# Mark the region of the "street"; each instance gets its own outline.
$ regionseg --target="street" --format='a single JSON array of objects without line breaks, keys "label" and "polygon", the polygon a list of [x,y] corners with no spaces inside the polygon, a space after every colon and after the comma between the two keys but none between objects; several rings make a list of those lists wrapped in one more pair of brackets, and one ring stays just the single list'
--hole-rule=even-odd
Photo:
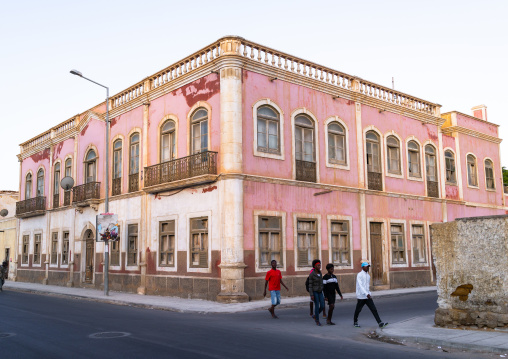
[{"label": "street", "polygon": [[[338,325],[317,327],[309,316],[309,306],[276,310],[279,319],[271,319],[267,310],[233,314],[216,314],[180,313],[114,305],[90,301],[32,294],[12,291],[5,291],[0,294],[0,354],[2,358],[130,358],[153,357],[176,358],[287,358],[331,357],[344,358],[478,358],[479,354],[465,353],[451,353],[427,350],[376,341],[365,336],[376,328],[375,320],[366,306],[358,318],[362,328],[358,329],[351,326],[355,304],[354,300],[337,303],[333,321]],[[376,299],[373,292],[375,301],[382,320],[392,323],[434,312],[436,305],[436,293],[426,293]]]}]

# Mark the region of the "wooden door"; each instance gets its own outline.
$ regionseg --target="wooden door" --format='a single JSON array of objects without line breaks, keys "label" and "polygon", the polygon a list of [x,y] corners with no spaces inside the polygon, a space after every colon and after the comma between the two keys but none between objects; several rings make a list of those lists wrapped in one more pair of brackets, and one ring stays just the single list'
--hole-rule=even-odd
[{"label": "wooden door", "polygon": [[88,231],[86,238],[86,254],[85,263],[86,267],[85,274],[85,282],[91,283],[93,281],[94,261],[94,240],[92,231]]},{"label": "wooden door", "polygon": [[383,263],[382,240],[382,223],[372,222],[370,224],[370,236],[371,258],[371,274],[373,282],[373,285],[383,285]]}]

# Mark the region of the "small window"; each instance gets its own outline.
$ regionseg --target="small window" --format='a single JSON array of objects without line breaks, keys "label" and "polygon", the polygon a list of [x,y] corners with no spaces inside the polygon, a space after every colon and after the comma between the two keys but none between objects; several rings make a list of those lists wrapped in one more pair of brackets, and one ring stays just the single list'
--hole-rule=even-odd
[{"label": "small window", "polygon": [[392,259],[392,264],[406,264],[405,249],[405,243],[403,230],[404,226],[400,224],[392,224],[391,227],[391,237]]},{"label": "small window", "polygon": [[70,158],[65,161],[65,176],[68,177],[72,177],[72,158],[71,160]]},{"label": "small window", "polygon": [[348,228],[349,226],[348,221],[331,221],[331,236],[332,256],[332,260],[335,265],[342,266],[347,266],[351,265],[351,252],[350,247],[349,232]]},{"label": "small window", "polygon": [[90,150],[87,154],[85,162],[85,175],[86,183],[96,182],[96,154],[94,150]]},{"label": "small window", "polygon": [[263,106],[257,109],[257,147],[258,151],[272,153],[280,153],[280,125],[279,114],[271,107],[267,106]]},{"label": "small window", "polygon": [[378,135],[373,131],[369,131],[366,135],[366,152],[367,166],[368,172],[381,173],[380,158],[380,139]]},{"label": "small window", "polygon": [[436,152],[433,146],[429,145],[426,145],[425,148],[426,173],[427,181],[433,182],[437,182],[437,169],[436,156]]},{"label": "small window", "polygon": [[455,160],[453,152],[449,150],[448,149],[445,153],[446,176],[446,181],[447,183],[456,184],[456,175]]},{"label": "small window", "polygon": [[413,253],[413,263],[416,264],[426,263],[426,248],[424,234],[424,229],[423,225],[413,225],[412,228]]},{"label": "small window", "polygon": [[160,153],[161,162],[165,162],[176,159],[176,141],[175,136],[176,138],[175,129],[176,127],[174,121],[169,120],[164,123],[161,129],[161,141],[160,139],[161,147],[161,155]]},{"label": "small window", "polygon": [[295,118],[295,150],[296,160],[310,162],[315,162],[314,134],[314,128],[313,123],[310,119],[303,115],[300,115]]},{"label": "small window", "polygon": [[333,122],[328,125],[328,159],[330,163],[346,165],[346,146],[345,131],[342,125],[336,122]]},{"label": "small window", "polygon": [[492,161],[487,159],[486,161],[485,159],[485,168],[486,184],[486,188],[489,189],[495,189],[494,173],[494,169]]},{"label": "small window", "polygon": [[191,128],[192,154],[208,151],[208,113],[205,109],[201,108],[194,112],[191,118]]},{"label": "small window", "polygon": [[22,263],[24,264],[28,264],[29,244],[29,235],[23,235],[23,239],[22,256]]},{"label": "small window", "polygon": [[38,173],[37,174],[37,194],[36,192],[37,197],[45,196],[44,195],[44,173],[43,169],[39,169]]},{"label": "small window", "polygon": [[122,177],[122,140],[116,140],[113,145],[113,179],[117,179]]},{"label": "small window", "polygon": [[170,221],[164,221],[159,223],[159,266],[174,267],[175,265],[175,221],[174,220]]},{"label": "small window", "polygon": [[260,216],[258,220],[259,261],[259,267],[270,267],[272,260],[276,260],[279,266],[283,266],[282,247],[282,240],[281,217],[276,217]]},{"label": "small window", "polygon": [[62,249],[62,265],[68,265],[69,261],[69,233],[70,232],[67,231],[63,232]]},{"label": "small window", "polygon": [[410,177],[421,178],[420,153],[420,149],[418,144],[414,141],[410,141],[409,143],[408,141],[408,165],[409,175]]},{"label": "small window", "polygon": [[394,136],[389,136],[386,143],[387,147],[387,162],[388,172],[394,174],[401,174],[400,155],[400,143],[398,139]]},{"label": "small window", "polygon": [[113,266],[120,266],[120,244],[121,238],[120,233],[120,226],[118,226],[118,239],[113,241],[108,242],[111,244],[110,249],[110,264]]},{"label": "small window", "polygon": [[208,268],[208,218],[194,218],[190,220],[190,228],[191,230],[190,235],[191,239],[190,248],[190,267],[199,268]]},{"label": "small window", "polygon": [[127,259],[127,265],[132,266],[137,264],[138,239],[138,225],[136,224],[132,224],[128,225],[128,236]]},{"label": "small window", "polygon": [[317,228],[317,224],[316,220],[312,220],[298,219],[297,222],[297,260],[298,266],[311,266],[314,259],[318,258]]},{"label": "small window", "polygon": [[477,170],[476,163],[476,159],[473,155],[469,154],[467,157],[467,168],[468,182],[469,186],[478,187]]},{"label": "small window", "polygon": [[25,188],[25,199],[27,199],[31,198],[32,192],[32,175],[33,174],[29,173],[26,175]]},{"label": "small window", "polygon": [[56,264],[58,263],[57,258],[58,260],[58,234],[59,233],[56,232],[52,233],[51,248],[51,264]]},{"label": "small window", "polygon": [[36,264],[40,264],[41,262],[41,234],[35,234],[34,237],[34,242],[33,259],[33,263]]}]

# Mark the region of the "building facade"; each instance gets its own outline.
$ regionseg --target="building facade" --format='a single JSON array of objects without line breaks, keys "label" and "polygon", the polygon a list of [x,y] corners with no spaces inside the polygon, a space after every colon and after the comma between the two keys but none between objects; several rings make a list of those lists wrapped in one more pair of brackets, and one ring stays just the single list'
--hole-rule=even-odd
[{"label": "building facade", "polygon": [[17,229],[18,221],[15,216],[16,212],[16,203],[19,199],[19,193],[15,191],[4,191],[0,191],[0,262],[7,261],[9,265],[8,275],[9,273],[9,279],[12,279],[14,275],[15,265],[15,254],[17,239]]},{"label": "building facade", "polygon": [[[362,260],[371,260],[373,284],[379,289],[433,284],[429,225],[459,217],[504,214],[507,210],[502,180],[498,126],[487,121],[486,106],[476,107],[472,116],[456,112],[441,114],[439,105],[328,68],[237,37],[223,38],[110,98],[111,140],[105,144],[105,102],[56,126],[21,145],[20,187],[21,201],[16,205],[20,224],[16,257],[16,280],[76,286],[102,286],[104,245],[95,241],[95,216],[104,211],[106,145],[110,150],[110,211],[119,215],[120,241],[110,246],[110,288],[116,290],[217,300],[230,302],[261,298],[264,287],[264,276],[272,258],[278,261],[292,295],[305,294],[304,283],[314,257],[334,264],[342,287],[347,291],[354,291],[354,277]],[[65,175],[76,180],[73,189],[65,192],[59,184]]]}]

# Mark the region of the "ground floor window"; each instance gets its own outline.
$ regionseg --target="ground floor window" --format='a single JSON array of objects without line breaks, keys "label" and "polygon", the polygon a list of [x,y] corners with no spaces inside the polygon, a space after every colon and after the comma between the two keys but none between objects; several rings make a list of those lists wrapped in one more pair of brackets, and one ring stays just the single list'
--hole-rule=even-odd
[{"label": "ground floor window", "polygon": [[306,219],[297,219],[297,248],[298,256],[297,260],[298,266],[311,266],[314,259],[318,258],[317,231],[317,224],[316,220]]},{"label": "ground floor window", "polygon": [[282,255],[282,240],[281,217],[260,216],[258,220],[259,261],[259,267],[270,267],[271,260],[276,260],[279,266],[283,266]]},{"label": "ground floor window", "polygon": [[[120,264],[120,244],[121,236],[118,236],[119,239],[110,242],[111,246],[110,247],[110,264],[113,266],[119,266]],[[120,234],[120,226],[118,226],[118,234]]]},{"label": "ground floor window", "polygon": [[52,233],[51,248],[51,264],[57,264],[58,246],[58,232],[54,232]]},{"label": "ground floor window", "polygon": [[197,268],[208,268],[208,218],[204,217],[205,218],[194,218],[190,220],[190,230],[191,228],[190,236],[191,240],[190,247],[190,267]]},{"label": "ground floor window", "polygon": [[28,264],[28,258],[29,240],[29,235],[23,235],[23,239],[22,256],[22,263],[24,264]]},{"label": "ground floor window", "polygon": [[392,259],[392,264],[402,264],[406,263],[405,252],[404,228],[403,224],[391,224],[391,237]]},{"label": "ground floor window", "polygon": [[350,247],[349,232],[349,228],[348,221],[332,221],[330,230],[331,234],[332,260],[334,264],[341,266],[348,266],[351,264]]},{"label": "ground floor window", "polygon": [[128,236],[127,259],[127,265],[137,265],[138,238],[138,224],[129,224],[128,227]]},{"label": "ground floor window", "polygon": [[63,231],[62,250],[62,263],[63,265],[67,265],[69,260],[69,233],[70,232],[66,231],[64,233]]},{"label": "ground floor window", "polygon": [[171,266],[171,267],[175,265],[175,220],[169,221],[163,221],[159,223],[159,265],[162,266]]},{"label": "ground floor window", "polygon": [[33,263],[36,264],[40,264],[41,262],[41,234],[35,234],[34,239]]},{"label": "ground floor window", "polygon": [[424,233],[424,229],[423,225],[413,225],[412,228],[413,253],[413,263],[416,264],[426,263],[426,250]]}]

